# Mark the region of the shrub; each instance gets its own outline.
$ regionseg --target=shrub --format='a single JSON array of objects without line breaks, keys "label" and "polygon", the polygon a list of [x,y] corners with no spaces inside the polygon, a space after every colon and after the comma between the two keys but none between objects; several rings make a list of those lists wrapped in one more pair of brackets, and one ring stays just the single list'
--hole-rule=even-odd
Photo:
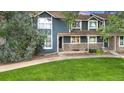
[{"label": "shrub", "polygon": [[[36,49],[38,52],[39,46],[41,49],[44,43],[45,36],[46,35],[42,33],[33,27],[32,24],[33,24],[31,20],[32,20],[29,15],[25,12],[11,12],[10,14],[14,13],[12,14],[14,15],[10,15],[9,19],[5,18],[5,20],[1,21],[0,26],[0,32],[1,32],[0,36],[6,39],[6,40],[5,44],[1,45],[0,48],[0,62],[4,63],[11,62],[15,62],[24,60],[28,60],[32,58],[32,57],[35,53]],[[9,13],[6,14],[9,15]]]},{"label": "shrub", "polygon": [[98,49],[89,49],[89,53],[96,53],[96,50]]},{"label": "shrub", "polygon": [[104,52],[102,49],[97,49],[96,52],[97,55],[101,55],[105,53]]}]

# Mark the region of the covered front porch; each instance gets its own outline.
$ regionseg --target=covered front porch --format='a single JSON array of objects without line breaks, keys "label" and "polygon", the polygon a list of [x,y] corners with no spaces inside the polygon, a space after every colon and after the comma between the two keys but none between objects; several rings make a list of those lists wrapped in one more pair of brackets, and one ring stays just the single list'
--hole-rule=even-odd
[{"label": "covered front porch", "polygon": [[92,32],[77,32],[79,33],[75,32],[62,33],[58,33],[57,38],[57,52],[78,51],[86,52],[87,51],[90,49],[101,49],[108,50],[112,50],[116,51],[119,50],[118,46],[118,42],[119,36],[111,35],[105,42],[102,37],[98,32],[94,31]]}]

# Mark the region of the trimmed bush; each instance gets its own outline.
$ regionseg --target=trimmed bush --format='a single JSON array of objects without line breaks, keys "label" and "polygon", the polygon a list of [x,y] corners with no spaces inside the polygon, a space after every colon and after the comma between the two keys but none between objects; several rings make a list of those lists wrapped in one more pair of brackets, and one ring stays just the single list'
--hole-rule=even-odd
[{"label": "trimmed bush", "polygon": [[89,53],[96,53],[96,50],[98,49],[89,49]]},{"label": "trimmed bush", "polygon": [[6,17],[5,15],[5,19],[1,21],[0,26],[0,32],[1,32],[0,36],[6,39],[6,40],[5,44],[1,45],[0,48],[0,62],[3,63],[16,62],[24,60],[30,60],[34,54],[35,54],[38,48],[42,49],[43,43],[44,45],[45,34],[41,33],[41,32],[34,28],[32,24],[33,24],[32,19],[28,14],[27,12],[7,12],[7,15],[6,13],[4,14],[8,16]]},{"label": "trimmed bush", "polygon": [[105,53],[104,52],[102,49],[97,49],[96,52],[97,55],[101,55]]}]

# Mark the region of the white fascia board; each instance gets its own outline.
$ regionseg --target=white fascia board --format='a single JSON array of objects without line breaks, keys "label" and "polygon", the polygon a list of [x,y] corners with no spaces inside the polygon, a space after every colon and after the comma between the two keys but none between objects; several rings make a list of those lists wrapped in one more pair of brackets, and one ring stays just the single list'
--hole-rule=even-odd
[{"label": "white fascia board", "polygon": [[45,12],[52,16],[52,17],[56,18],[58,18],[47,11],[44,11],[39,13],[35,16],[37,16]]}]

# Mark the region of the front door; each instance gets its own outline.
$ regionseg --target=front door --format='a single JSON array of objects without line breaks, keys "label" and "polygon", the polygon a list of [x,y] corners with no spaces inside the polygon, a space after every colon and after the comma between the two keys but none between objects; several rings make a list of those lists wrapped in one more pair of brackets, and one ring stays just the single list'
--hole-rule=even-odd
[{"label": "front door", "polygon": [[59,37],[59,47],[61,50],[62,46],[62,37]]},{"label": "front door", "polygon": [[109,47],[109,40],[108,37],[105,41],[104,39],[104,47],[107,48]]}]

